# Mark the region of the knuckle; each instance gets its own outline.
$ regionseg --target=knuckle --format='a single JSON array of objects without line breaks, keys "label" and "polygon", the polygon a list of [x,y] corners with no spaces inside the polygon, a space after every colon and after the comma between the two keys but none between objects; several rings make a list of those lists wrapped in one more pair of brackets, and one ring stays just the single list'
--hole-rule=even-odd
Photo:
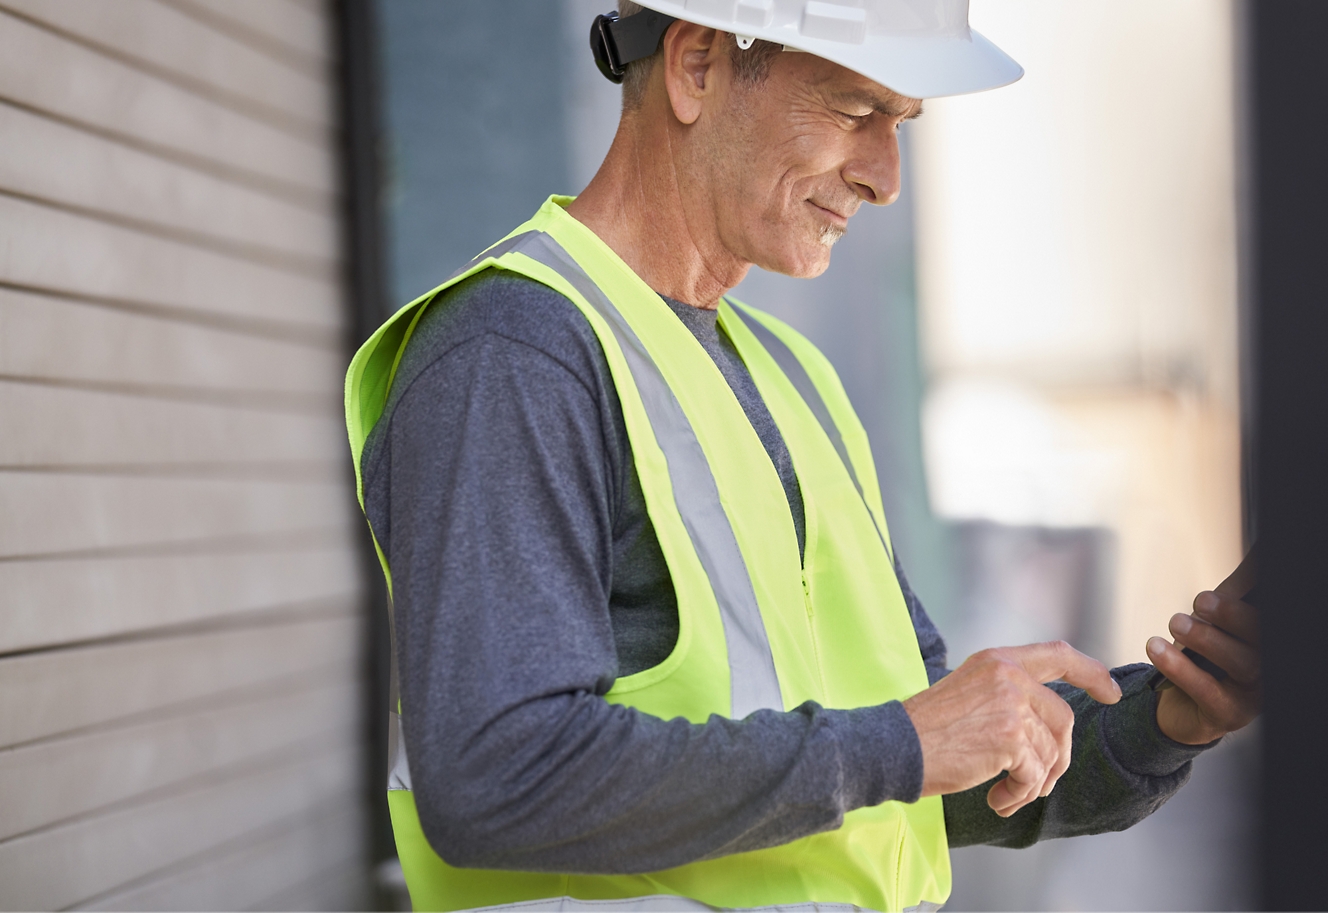
[{"label": "knuckle", "polygon": [[967,662],[971,663],[980,668],[987,669],[1002,661],[998,651],[994,648],[988,648],[973,654]]}]

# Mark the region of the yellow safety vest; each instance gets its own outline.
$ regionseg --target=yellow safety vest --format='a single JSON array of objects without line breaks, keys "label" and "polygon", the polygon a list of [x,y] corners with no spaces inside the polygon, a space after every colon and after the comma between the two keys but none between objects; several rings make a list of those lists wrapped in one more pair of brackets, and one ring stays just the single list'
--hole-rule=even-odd
[{"label": "yellow safety vest", "polygon": [[[736,346],[786,443],[800,484],[806,516],[803,560],[783,487],[768,454],[715,363],[671,310],[599,237],[564,211],[571,198],[551,197],[533,218],[434,290],[399,311],[363,345],[353,360],[346,379],[346,414],[361,500],[360,457],[366,437],[382,413],[401,354],[423,311],[444,289],[483,269],[504,269],[541,282],[571,299],[594,328],[614,378],[647,508],[676,589],[680,626],[676,648],[660,665],[617,680],[605,699],[666,719],[681,717],[700,724],[714,714],[739,719],[760,708],[790,709],[810,700],[829,708],[856,708],[904,699],[928,687],[925,668],[893,565],[876,473],[864,431],[828,361],[810,343],[782,322],[728,298],[720,305],[719,321]],[[815,902],[890,911],[945,902],[951,882],[941,799],[933,796],[909,805],[893,801],[847,813],[841,828],[774,847],[637,875],[583,875],[476,870],[450,867],[431,849],[422,831],[412,793],[398,718],[394,717],[389,803],[399,855],[415,910],[450,910],[564,898],[591,901],[666,895],[715,907],[753,908]]]}]

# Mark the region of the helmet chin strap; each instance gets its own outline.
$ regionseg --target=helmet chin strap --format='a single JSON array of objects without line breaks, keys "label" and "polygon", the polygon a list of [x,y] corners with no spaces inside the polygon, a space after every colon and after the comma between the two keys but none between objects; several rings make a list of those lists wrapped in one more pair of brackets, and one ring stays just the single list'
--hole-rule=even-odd
[{"label": "helmet chin strap", "polygon": [[622,83],[627,64],[650,56],[658,49],[660,40],[667,29],[676,19],[645,7],[640,13],[621,19],[616,11],[597,16],[591,25],[590,44],[597,67],[606,78],[615,83]]}]

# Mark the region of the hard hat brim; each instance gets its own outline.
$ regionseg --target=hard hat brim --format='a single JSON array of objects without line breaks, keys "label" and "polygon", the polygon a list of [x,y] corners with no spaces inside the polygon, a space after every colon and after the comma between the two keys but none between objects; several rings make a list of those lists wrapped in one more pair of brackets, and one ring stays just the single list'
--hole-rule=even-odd
[{"label": "hard hat brim", "polygon": [[979,33],[970,29],[964,36],[944,37],[921,37],[869,36],[863,44],[855,45],[801,38],[785,42],[786,46],[817,55],[854,71],[902,95],[920,99],[970,94],[1009,85],[1022,77],[1025,71],[1015,60]]}]

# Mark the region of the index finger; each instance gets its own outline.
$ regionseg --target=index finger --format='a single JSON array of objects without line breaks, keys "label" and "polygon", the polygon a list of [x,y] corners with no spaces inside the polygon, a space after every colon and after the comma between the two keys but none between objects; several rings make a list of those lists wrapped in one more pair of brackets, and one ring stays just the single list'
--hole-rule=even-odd
[{"label": "index finger", "polygon": [[1106,667],[1100,662],[1076,650],[1063,641],[1057,641],[1012,648],[1013,657],[1031,677],[1044,684],[1061,678],[1070,684],[1083,689],[1100,703],[1113,704],[1121,698],[1121,690]]},{"label": "index finger", "polygon": [[1195,598],[1194,607],[1197,616],[1245,642],[1257,646],[1260,640],[1259,623],[1259,615],[1256,608],[1236,598],[1223,595],[1216,591],[1201,593]]}]

